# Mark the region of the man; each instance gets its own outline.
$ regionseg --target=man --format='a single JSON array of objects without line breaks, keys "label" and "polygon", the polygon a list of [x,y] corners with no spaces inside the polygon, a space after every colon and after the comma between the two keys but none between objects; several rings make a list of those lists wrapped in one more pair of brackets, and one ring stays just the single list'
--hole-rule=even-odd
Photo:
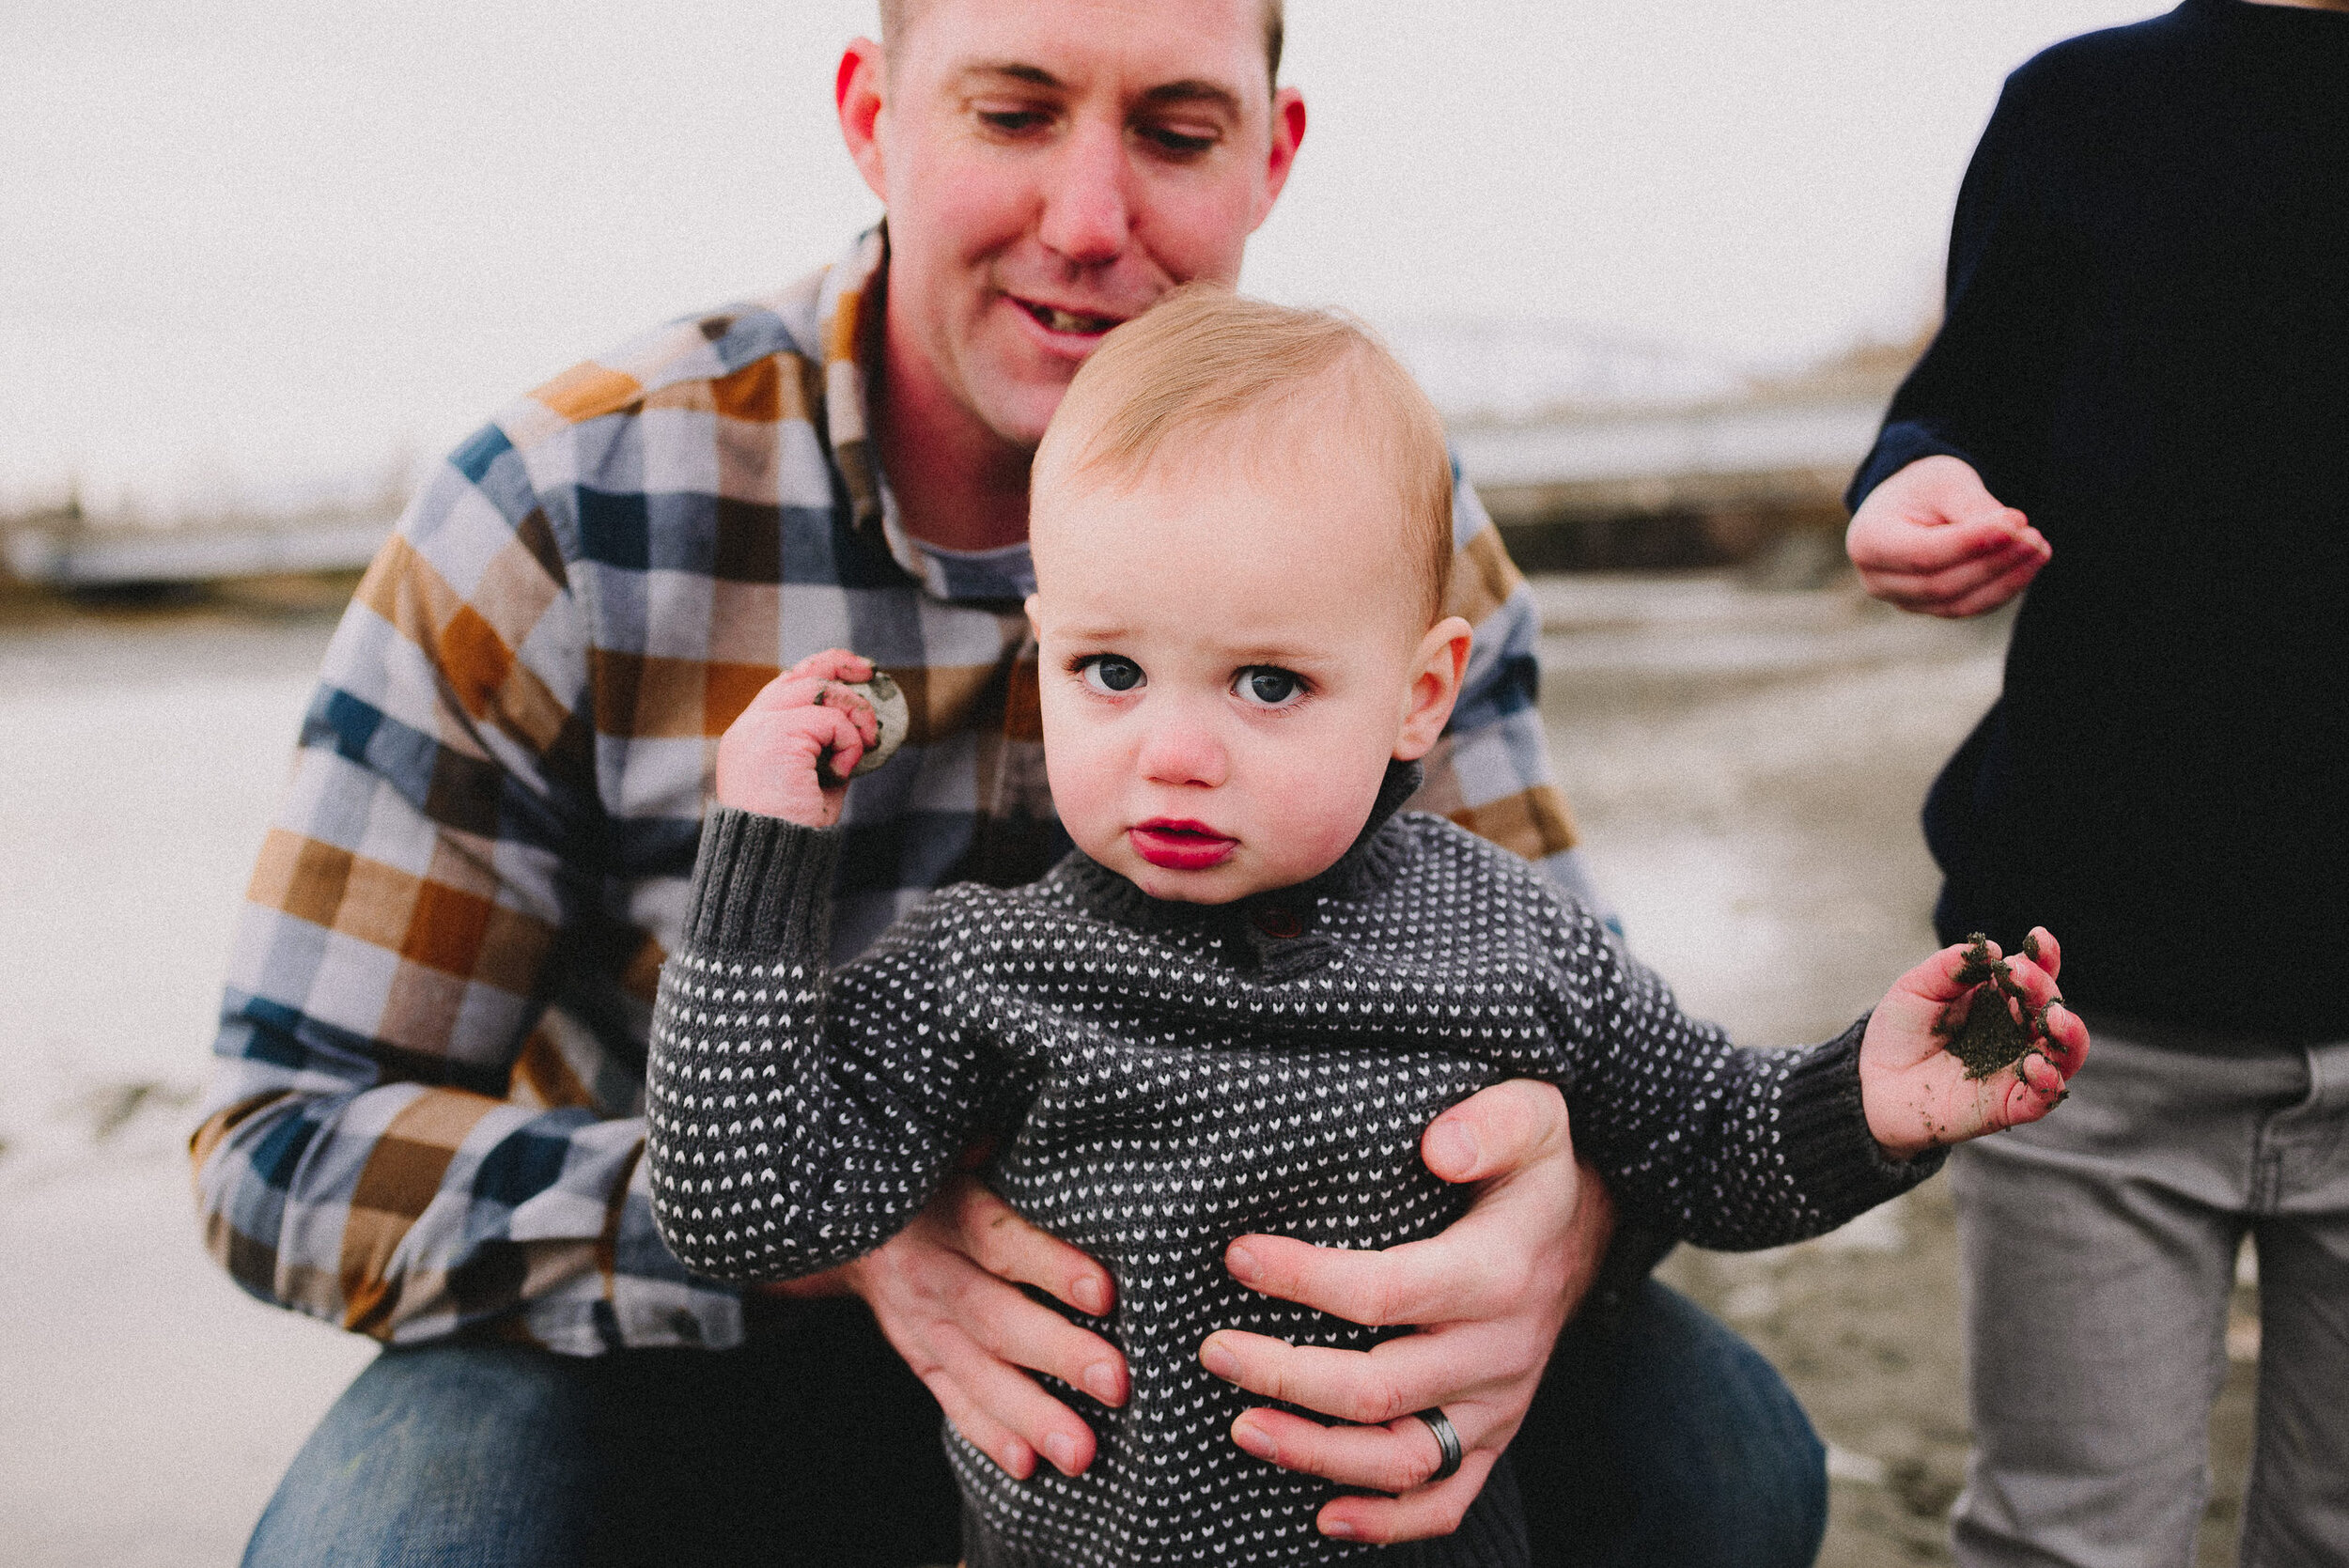
[{"label": "man", "polygon": [[[1976,1456],[1953,1521],[1958,1560],[1968,1564],[2186,1564],[2208,1493],[2207,1417],[2226,1370],[2228,1303],[2244,1236],[2256,1244],[2262,1304],[2258,1437],[2241,1529],[2245,1564],[2349,1560],[2349,1],[2190,0],[2162,18],[2059,44],[2012,76],[1958,197],[1943,328],[1899,394],[1854,490],[1850,553],[1875,595],[1922,613],[1974,615],[2021,594],[2000,699],[1936,783],[1924,811],[1927,838],[1945,873],[1938,928],[2012,938],[2040,921],[2064,934],[2065,984],[2099,1043],[2064,1117],[1952,1159],[1967,1274]],[[2052,1357],[2008,1355],[2015,1324],[2053,1330]]]},{"label": "man", "polygon": [[[653,1235],[640,1163],[643,1044],[654,970],[677,937],[717,736],[774,671],[824,645],[850,645],[890,669],[913,701],[906,752],[850,791],[836,926],[848,952],[941,881],[1031,877],[1065,846],[1042,780],[1022,598],[1029,457],[1070,375],[1105,331],[1188,278],[1233,280],[1305,132],[1302,99],[1275,85],[1281,12],[1262,0],[934,0],[885,8],[882,45],[853,43],[835,85],[843,136],[889,218],[836,265],[775,299],[670,328],[566,376],[504,412],[428,484],[366,580],[330,653],[284,816],[264,850],[225,1010],[220,1075],[195,1141],[200,1200],[212,1247],[248,1289],[393,1343],[316,1433],[257,1529],[250,1561],[373,1560],[443,1542],[459,1561],[692,1560],[795,1548],[813,1562],[951,1559],[954,1498],[911,1367],[961,1432],[1011,1473],[1088,1463],[1091,1429],[1022,1367],[1109,1401],[1127,1391],[1117,1352],[1016,1286],[1097,1312],[1110,1279],[966,1180],[898,1240],[789,1299],[738,1295],[688,1278]],[[1251,1341],[1218,1375],[1358,1426],[1262,1411],[1239,1433],[1272,1461],[1384,1493],[1331,1502],[1322,1528],[1368,1542],[1443,1533],[1474,1496],[1470,1474],[1430,1483],[1443,1454],[1416,1411],[1439,1406],[1471,1452],[1510,1443],[1609,1229],[1603,1194],[1579,1184],[1555,1092],[1515,1083],[1455,1109],[1425,1138],[1432,1170],[1484,1189],[1463,1222],[1421,1247],[1369,1256],[1244,1237],[1227,1260],[1242,1282],[1361,1321],[1422,1327],[1362,1356]],[[1624,1421],[1546,1399],[1521,1437],[1553,1541],[1606,1546],[1632,1515],[1659,1560],[1807,1561],[1824,1514],[1818,1446],[1781,1386],[1735,1338],[1654,1285],[1635,1287],[1622,1335],[1562,1362],[1608,1389],[1620,1360],[1645,1396]],[[1465,485],[1457,608],[1480,629],[1465,700],[1419,800],[1527,853],[1584,893],[1533,713],[1531,601]],[[1640,1483],[1584,1481],[1595,1448]]]}]

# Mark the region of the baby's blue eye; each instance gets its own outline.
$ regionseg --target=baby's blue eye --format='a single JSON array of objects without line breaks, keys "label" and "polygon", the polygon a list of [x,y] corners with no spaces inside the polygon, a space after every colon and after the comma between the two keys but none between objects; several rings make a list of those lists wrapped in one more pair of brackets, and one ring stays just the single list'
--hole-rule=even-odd
[{"label": "baby's blue eye", "polygon": [[1105,655],[1093,658],[1084,664],[1081,674],[1087,686],[1097,691],[1112,694],[1123,693],[1141,687],[1144,682],[1144,674],[1137,663],[1121,656]]},{"label": "baby's blue eye", "polygon": [[1290,706],[1304,694],[1305,686],[1301,677],[1290,671],[1272,666],[1256,666],[1241,670],[1234,681],[1233,691],[1243,703],[1262,707],[1274,708]]}]

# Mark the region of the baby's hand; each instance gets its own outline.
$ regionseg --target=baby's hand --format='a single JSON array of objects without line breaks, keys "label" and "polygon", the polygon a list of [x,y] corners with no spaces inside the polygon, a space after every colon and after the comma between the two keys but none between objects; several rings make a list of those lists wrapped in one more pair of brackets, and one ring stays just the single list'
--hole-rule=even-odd
[{"label": "baby's hand", "polygon": [[834,648],[812,656],[770,681],[724,732],[718,748],[715,794],[722,804],[814,828],[831,827],[840,815],[848,772],[879,737],[879,724],[869,701],[841,682],[864,682],[875,675],[869,660]]},{"label": "baby's hand", "polygon": [[[2061,1003],[2055,981],[2061,958],[2055,939],[2043,928],[2034,930],[2023,955],[2008,960],[2009,974],[2024,997],[2014,1002],[1994,984],[1979,984],[1979,955],[1964,945],[1946,948],[1899,979],[1874,1013],[1863,1039],[1859,1065],[1866,1120],[1876,1141],[1895,1159],[1908,1159],[1933,1146],[1953,1143],[2044,1117],[2064,1095],[2066,1080],[2078,1069],[2089,1048],[2088,1033],[2078,1017]],[[2018,1024],[2029,1031],[2032,1014],[2044,1009],[2045,1032],[2016,1061],[1977,1079],[1943,1044],[1969,1007],[2007,1007]],[[1999,957],[1993,943],[1986,955]]]}]

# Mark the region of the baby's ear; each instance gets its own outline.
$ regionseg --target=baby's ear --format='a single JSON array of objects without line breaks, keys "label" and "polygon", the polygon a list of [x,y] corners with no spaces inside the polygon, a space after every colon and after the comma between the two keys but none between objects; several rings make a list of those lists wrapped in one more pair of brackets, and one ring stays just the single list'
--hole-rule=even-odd
[{"label": "baby's ear", "polygon": [[1431,627],[1420,644],[1404,697],[1403,720],[1392,755],[1399,760],[1417,760],[1434,748],[1453,712],[1472,644],[1473,629],[1464,618],[1450,615]]},{"label": "baby's ear", "polygon": [[1039,595],[1032,592],[1023,602],[1023,609],[1030,625],[1032,634],[1039,643],[1041,639],[1041,629],[1038,614]]}]

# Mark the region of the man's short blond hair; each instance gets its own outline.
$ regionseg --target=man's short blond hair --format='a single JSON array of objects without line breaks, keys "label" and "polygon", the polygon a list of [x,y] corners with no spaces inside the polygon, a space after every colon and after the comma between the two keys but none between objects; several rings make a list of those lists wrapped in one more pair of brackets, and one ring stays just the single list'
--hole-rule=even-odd
[{"label": "man's short blond hair", "polygon": [[[1279,68],[1284,41],[1284,0],[1264,0],[1264,30],[1268,80],[1277,87]],[[885,48],[893,38],[901,36],[927,0],[879,0],[881,40]]]},{"label": "man's short blond hair", "polygon": [[1454,475],[1441,419],[1406,368],[1365,325],[1340,312],[1288,308],[1239,296],[1218,285],[1196,283],[1173,290],[1139,318],[1113,330],[1075,376],[1047,432],[1034,465],[1038,483],[1062,482],[1087,473],[1127,482],[1140,477],[1169,446],[1241,426],[1257,427],[1286,413],[1293,425],[1277,432],[1280,440],[1346,449],[1349,456],[1385,468],[1393,487],[1409,576],[1421,589],[1428,626],[1442,614],[1452,567]]}]

